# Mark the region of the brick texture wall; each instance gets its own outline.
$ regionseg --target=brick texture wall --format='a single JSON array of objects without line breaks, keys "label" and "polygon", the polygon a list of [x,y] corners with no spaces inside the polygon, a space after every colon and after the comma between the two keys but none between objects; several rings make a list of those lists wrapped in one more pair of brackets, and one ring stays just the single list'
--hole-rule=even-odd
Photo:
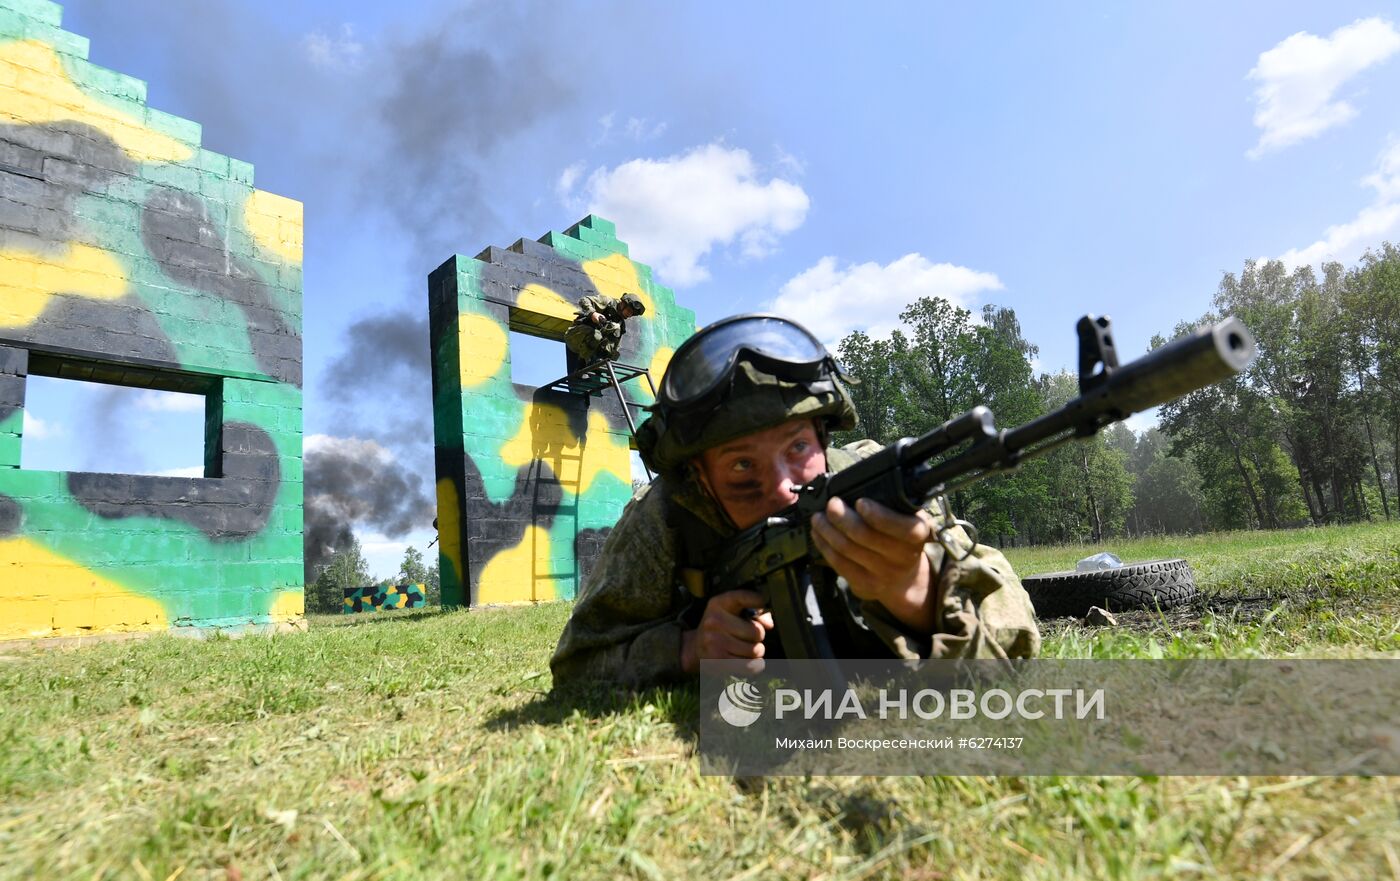
[{"label": "brick texture wall", "polygon": [[[146,106],[145,83],[87,62],[88,40],[61,29],[61,8],[45,0],[0,0],[0,639],[65,636],[128,630],[277,626],[299,621],[302,613],[301,204],[254,188],[251,165],[200,148],[200,126]],[[203,394],[206,401],[205,477],[186,478],[20,470],[26,380],[34,374]]]}]

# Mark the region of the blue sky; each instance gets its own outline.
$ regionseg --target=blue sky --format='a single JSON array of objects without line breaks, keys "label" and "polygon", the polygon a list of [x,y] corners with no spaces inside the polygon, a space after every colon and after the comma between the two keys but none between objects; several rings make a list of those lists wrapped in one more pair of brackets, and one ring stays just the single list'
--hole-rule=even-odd
[{"label": "blue sky", "polygon": [[[1391,3],[1025,4],[989,11],[948,4],[744,4],[341,2],[70,0],[63,25],[91,39],[93,61],[148,80],[151,105],[203,123],[205,146],[254,163],[258,186],[305,202],[306,434],[373,441],[428,491],[433,483],[426,336],[417,350],[428,272],[451,255],[567,227],[591,209],[605,215],[703,323],[735,312],[769,307],[807,318],[827,340],[859,326],[881,333],[894,325],[901,305],[922,294],[1014,307],[1045,371],[1071,366],[1074,320],[1085,311],[1112,315],[1124,354],[1206,310],[1223,271],[1238,272],[1247,258],[1354,261],[1369,245],[1400,238],[1400,13]],[[122,467],[162,470],[198,464],[155,420]],[[406,542],[426,546],[428,524],[388,537],[369,521],[359,527],[377,573],[391,574]],[[47,396],[48,452],[84,442],[58,392]],[[148,420],[178,419],[179,406],[148,406]]]}]

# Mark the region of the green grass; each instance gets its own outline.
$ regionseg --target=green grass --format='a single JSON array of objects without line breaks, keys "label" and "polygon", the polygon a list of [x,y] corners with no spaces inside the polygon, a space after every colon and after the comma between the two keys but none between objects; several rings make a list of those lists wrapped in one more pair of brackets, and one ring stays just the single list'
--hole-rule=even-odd
[{"label": "green grass", "polygon": [[1161,613],[1141,612],[1118,615],[1121,627],[1106,631],[1072,619],[1055,619],[1042,624],[1046,642],[1042,655],[1053,657],[1191,657],[1236,658],[1300,655],[1312,657],[1360,657],[1400,653],[1400,528],[1393,524],[1370,524],[1305,530],[1242,532],[1110,542],[1104,544],[1012,549],[1006,553],[1018,573],[1026,575],[1073,569],[1077,559],[1108,549],[1128,563],[1181,557],[1190,562],[1202,599],[1188,608]]},{"label": "green grass", "polygon": [[[694,690],[552,695],[546,661],[570,608],[553,606],[315,621],[309,634],[198,642],[165,636],[65,650],[1,651],[0,877],[33,878],[852,878],[972,879],[1311,878],[1400,879],[1400,780],[1385,778],[781,778],[750,780],[702,777],[694,756],[697,704]],[[1069,657],[1395,656],[1400,653],[1400,528],[1374,526],[1113,544],[1123,558],[1188,557],[1207,596],[1197,615],[1139,615],[1108,631],[1065,621],[1047,623],[1046,655]],[[1018,572],[1064,569],[1093,548],[1013,551]]]}]

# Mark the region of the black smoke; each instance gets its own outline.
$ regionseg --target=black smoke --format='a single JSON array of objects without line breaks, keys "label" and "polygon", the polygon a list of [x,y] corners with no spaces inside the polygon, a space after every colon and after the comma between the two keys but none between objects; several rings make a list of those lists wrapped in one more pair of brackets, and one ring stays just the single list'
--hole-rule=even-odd
[{"label": "black smoke", "polygon": [[414,530],[431,526],[435,513],[435,502],[420,470],[405,467],[391,453],[373,441],[350,438],[321,438],[307,444],[304,454],[305,506],[304,545],[307,583],[311,582],[336,552],[347,548],[356,527],[364,527],[392,538],[400,538]]},{"label": "black smoke", "polygon": [[[257,164],[259,185],[307,200],[307,183],[326,175],[306,160],[301,136],[343,106],[338,80],[313,65],[300,36],[287,33],[275,20],[233,0],[207,0],[197,3],[172,3],[167,0],[65,0],[63,27],[91,38],[91,60],[132,76],[160,83],[147,94],[151,106],[201,123],[204,147]],[[265,181],[268,172],[280,180]]]},{"label": "black smoke", "polygon": [[404,310],[365,317],[356,321],[346,330],[342,348],[326,371],[333,380],[325,390],[327,397],[340,402],[353,402],[361,392],[376,385],[408,391],[414,398],[415,410],[424,405],[430,406],[430,342],[426,301],[420,313]]},{"label": "black smoke", "polygon": [[[619,36],[648,15],[605,2],[571,10],[537,0],[512,4],[463,3],[396,31],[362,34],[353,65],[318,65],[304,34],[236,0],[172,3],[167,0],[65,0],[65,27],[91,37],[94,62],[160,84],[149,93],[149,105],[202,123],[205,147],[254,163],[257,186],[305,203],[308,263],[304,332],[313,346],[344,325],[335,291],[316,290],[310,282],[319,244],[345,233],[363,235],[365,221],[389,230],[378,264],[402,263],[401,275],[377,293],[384,311],[349,323],[326,363],[308,363],[307,412],[310,430],[332,436],[332,442],[308,444],[305,454],[306,560],[310,574],[359,529],[396,537],[433,521],[432,411],[427,322],[427,274],[454,252],[473,254],[489,244],[503,244],[532,231],[514,228],[520,195],[502,190],[525,172],[539,194],[551,194],[560,169],[573,162],[597,123],[593,111],[581,112],[575,83],[587,82],[601,52],[616,54],[618,46],[658,44]],[[330,8],[314,31],[335,36],[348,13]],[[351,439],[374,439],[389,455],[355,455]],[[625,93],[623,80],[605,86]]]},{"label": "black smoke", "polygon": [[[324,394],[336,432],[355,439],[333,438],[334,446],[312,445],[305,452],[305,541],[308,576],[329,560],[329,549],[341,550],[357,527],[395,538],[432,522],[436,504],[423,488],[434,483],[429,340],[427,318],[400,311],[358,319],[346,330],[344,346],[329,364]],[[373,442],[392,454],[367,455],[348,452]]]},{"label": "black smoke", "polygon": [[[376,67],[386,74],[385,87],[376,94],[374,115],[384,136],[379,151],[382,160],[363,170],[362,194],[368,201],[387,210],[397,229],[415,238],[414,256],[435,263],[458,251],[475,253],[488,242],[476,241],[485,230],[495,228],[498,221],[487,186],[495,169],[512,161],[502,148],[570,106],[574,93],[565,74],[566,64],[587,64],[576,38],[559,33],[552,5],[538,2],[517,4],[477,4],[450,15],[434,30],[388,46]],[[551,167],[541,175],[552,180],[558,167]]]},{"label": "black smoke", "polygon": [[101,438],[101,442],[84,444],[84,467],[91,472],[122,470],[133,473],[147,471],[147,461],[144,452],[132,446],[130,425],[131,415],[136,408],[136,391],[128,388],[87,383],[83,388],[90,393],[89,406],[85,413],[92,438]]}]

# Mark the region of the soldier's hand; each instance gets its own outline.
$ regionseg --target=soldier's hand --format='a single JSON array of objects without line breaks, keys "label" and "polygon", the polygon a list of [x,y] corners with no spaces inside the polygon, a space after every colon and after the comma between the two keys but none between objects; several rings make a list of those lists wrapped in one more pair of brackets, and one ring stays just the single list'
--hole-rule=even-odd
[{"label": "soldier's hand", "polygon": [[682,651],[682,669],[689,673],[699,672],[699,660],[737,660],[753,662],[749,668],[752,672],[758,672],[764,652],[763,638],[774,625],[770,612],[764,611],[756,615],[746,616],[746,610],[762,608],[765,603],[761,595],[752,591],[735,590],[723,593],[709,599],[697,630],[683,632]]},{"label": "soldier's hand", "polygon": [[923,633],[932,632],[934,620],[930,591],[931,568],[923,547],[934,535],[935,529],[931,516],[925,510],[913,515],[903,515],[868,499],[860,499],[853,508],[838,498],[831,498],[824,513],[817,514],[812,521],[814,543],[825,559],[849,584],[852,592],[860,599],[877,601],[904,623]]},{"label": "soldier's hand", "polygon": [[605,317],[600,312],[592,312],[590,315],[590,320],[595,326],[601,324]]}]

